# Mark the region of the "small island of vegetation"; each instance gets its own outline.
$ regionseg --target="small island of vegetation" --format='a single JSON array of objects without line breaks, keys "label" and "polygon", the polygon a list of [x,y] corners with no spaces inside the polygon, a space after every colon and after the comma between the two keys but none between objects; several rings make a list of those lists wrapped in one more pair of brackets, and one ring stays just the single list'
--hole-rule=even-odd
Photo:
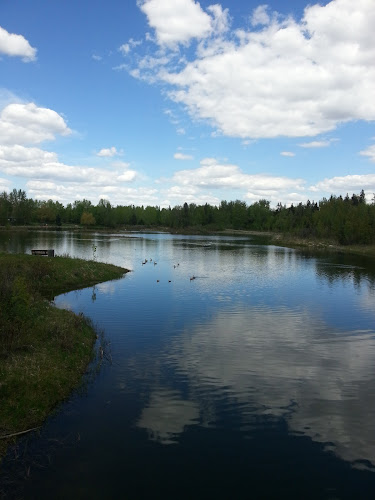
[{"label": "small island of vegetation", "polygon": [[94,353],[93,348],[97,334],[89,321],[82,315],[76,315],[71,312],[54,307],[48,300],[56,294],[88,286],[105,281],[120,278],[127,270],[113,265],[64,257],[51,258],[38,256],[24,255],[0,254],[0,402],[0,460],[10,442],[26,431],[40,426],[47,416],[79,383]]}]

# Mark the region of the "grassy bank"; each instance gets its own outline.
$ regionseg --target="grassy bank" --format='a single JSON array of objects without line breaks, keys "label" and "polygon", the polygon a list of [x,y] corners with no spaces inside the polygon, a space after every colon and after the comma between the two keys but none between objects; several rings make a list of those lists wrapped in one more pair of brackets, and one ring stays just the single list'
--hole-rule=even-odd
[{"label": "grassy bank", "polygon": [[289,234],[284,234],[271,231],[229,230],[227,230],[218,232],[217,234],[225,234],[235,236],[254,236],[262,238],[264,244],[268,244],[293,248],[301,248],[315,250],[326,250],[334,252],[344,253],[358,255],[363,255],[369,257],[375,258],[375,245],[370,244],[354,245],[340,245],[333,239],[331,240],[311,237],[307,238],[303,238]]},{"label": "grassy bank", "polygon": [[331,240],[312,238],[301,238],[296,236],[280,234],[275,233],[270,236],[270,243],[277,245],[295,248],[309,248],[315,250],[326,250],[343,253],[358,255],[362,255],[375,258],[375,245],[370,244],[362,245],[359,244],[355,245],[340,245],[335,240]]},{"label": "grassy bank", "polygon": [[0,254],[0,452],[1,459],[10,441],[14,440],[20,432],[39,426],[58,403],[69,395],[72,389],[78,385],[92,356],[96,333],[87,319],[80,315],[53,307],[46,299],[60,293],[121,277],[127,270],[115,266],[91,261],[59,257],[53,258],[25,255]]}]

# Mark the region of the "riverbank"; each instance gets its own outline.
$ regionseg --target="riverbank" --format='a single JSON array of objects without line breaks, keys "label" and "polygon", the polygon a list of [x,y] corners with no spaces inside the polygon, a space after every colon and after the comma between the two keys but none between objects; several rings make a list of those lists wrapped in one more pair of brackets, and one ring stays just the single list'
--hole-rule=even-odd
[{"label": "riverbank", "polygon": [[216,234],[223,234],[241,236],[253,236],[265,238],[268,244],[293,248],[302,248],[314,250],[326,250],[335,252],[359,255],[362,255],[375,258],[375,245],[339,245],[333,240],[326,240],[314,238],[302,238],[297,236],[269,231],[233,230],[229,229]]},{"label": "riverbank", "polygon": [[349,254],[362,255],[375,258],[375,245],[368,244],[366,245],[340,245],[331,240],[323,240],[311,238],[300,238],[298,237],[280,234],[273,234],[271,237],[271,243],[282,246],[286,246],[296,248],[309,248],[315,250],[326,250],[336,252]]},{"label": "riverbank", "polygon": [[0,461],[9,444],[26,431],[39,427],[59,402],[65,399],[79,383],[94,353],[93,347],[96,339],[96,331],[86,318],[68,311],[55,308],[47,301],[57,294],[122,277],[127,270],[113,265],[64,257],[53,258],[25,255],[0,254],[0,402]]}]

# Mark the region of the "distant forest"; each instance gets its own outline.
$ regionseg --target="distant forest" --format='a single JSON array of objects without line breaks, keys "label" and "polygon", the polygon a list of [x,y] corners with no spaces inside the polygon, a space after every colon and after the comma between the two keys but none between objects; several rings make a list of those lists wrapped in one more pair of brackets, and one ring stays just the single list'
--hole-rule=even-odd
[{"label": "distant forest", "polygon": [[133,226],[162,227],[176,230],[192,228],[216,231],[227,229],[240,229],[262,231],[275,231],[304,238],[312,237],[333,240],[341,244],[366,244],[375,243],[375,197],[368,203],[363,189],[359,194],[344,197],[332,195],[329,199],[323,198],[320,202],[309,201],[288,207],[279,203],[276,208],[271,208],[269,200],[261,200],[249,205],[242,201],[221,201],[219,206],[188,204],[166,208],[156,206],[112,205],[108,200],[102,199],[95,205],[85,199],[64,205],[53,200],[41,201],[27,198],[25,191],[13,189],[10,193],[0,193],[0,226],[44,224],[61,226],[63,224],[79,224],[85,226],[102,226],[106,227]]}]

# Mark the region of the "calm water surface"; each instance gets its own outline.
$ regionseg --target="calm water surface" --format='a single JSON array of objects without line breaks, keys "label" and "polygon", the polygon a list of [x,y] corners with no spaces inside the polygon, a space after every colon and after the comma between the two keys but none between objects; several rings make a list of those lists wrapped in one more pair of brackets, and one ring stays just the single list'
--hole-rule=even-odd
[{"label": "calm water surface", "polygon": [[132,270],[124,278],[56,297],[55,305],[86,314],[103,332],[113,363],[105,362],[98,373],[90,377],[84,389],[74,394],[47,423],[38,436],[25,438],[22,456],[17,461],[11,452],[0,477],[9,496],[18,498],[178,498],[375,498],[375,265],[365,259],[332,254],[314,255],[280,247],[261,245],[249,238],[178,236],[163,234],[86,234],[42,232],[19,235],[0,234],[0,250],[30,253],[31,248],[54,248],[56,253],[110,262]]}]

